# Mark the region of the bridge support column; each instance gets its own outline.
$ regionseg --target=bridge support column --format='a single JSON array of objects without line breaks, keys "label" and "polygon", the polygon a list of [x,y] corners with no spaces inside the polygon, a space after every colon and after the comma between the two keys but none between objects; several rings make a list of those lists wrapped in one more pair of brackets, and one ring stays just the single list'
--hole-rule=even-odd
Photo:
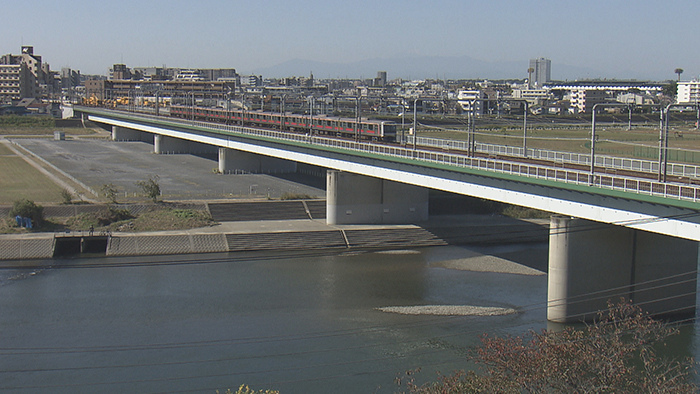
[{"label": "bridge support column", "polygon": [[561,216],[552,216],[550,228],[547,319],[554,322],[568,323],[592,320],[598,311],[606,308],[608,300],[617,301],[621,297],[625,297],[651,314],[668,317],[686,317],[695,315],[696,299],[696,283],[698,260],[698,242],[628,228]]},{"label": "bridge support column", "polygon": [[327,170],[327,224],[384,224],[413,223],[428,220],[428,189],[416,186],[334,170]]},{"label": "bridge support column", "polygon": [[142,132],[138,130],[131,129],[117,126],[112,126],[112,132],[111,139],[115,141],[142,141]]},{"label": "bridge support column", "polygon": [[183,154],[198,153],[196,147],[196,143],[189,141],[171,137],[157,134],[154,134],[154,153],[159,154]]},{"label": "bridge support column", "polygon": [[297,169],[297,162],[287,160],[226,148],[218,148],[218,168],[221,173],[237,172],[260,173],[294,173]]}]

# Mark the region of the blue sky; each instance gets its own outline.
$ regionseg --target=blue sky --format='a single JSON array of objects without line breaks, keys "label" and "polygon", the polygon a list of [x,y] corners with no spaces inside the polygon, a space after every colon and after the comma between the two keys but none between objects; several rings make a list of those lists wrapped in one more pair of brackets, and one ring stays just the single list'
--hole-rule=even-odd
[{"label": "blue sky", "polygon": [[[490,62],[522,62],[525,70],[530,57],[547,57],[553,61],[553,78],[557,79],[557,65],[570,65],[599,70],[602,78],[675,79],[673,69],[684,68],[683,80],[700,76],[700,23],[700,0],[579,1],[469,0],[417,0],[287,1],[278,0],[240,1],[207,0],[35,1],[4,1],[2,8],[6,13],[0,26],[0,54],[19,52],[21,45],[33,45],[37,53],[56,70],[67,66],[87,74],[105,74],[112,64],[124,62],[129,66],[161,66],[203,68],[235,68],[243,74],[294,59],[341,63],[378,58],[390,58],[408,55],[433,56],[466,56]],[[472,77],[466,69],[464,78]]]}]

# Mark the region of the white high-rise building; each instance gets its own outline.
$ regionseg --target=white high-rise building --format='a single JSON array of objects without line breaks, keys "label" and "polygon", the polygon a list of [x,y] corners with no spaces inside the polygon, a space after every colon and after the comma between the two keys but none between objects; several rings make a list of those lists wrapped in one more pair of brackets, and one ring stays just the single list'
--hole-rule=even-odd
[{"label": "white high-rise building", "polygon": [[676,103],[696,103],[700,102],[700,81],[694,80],[695,81],[679,82],[677,84],[677,96]]},{"label": "white high-rise building", "polygon": [[551,60],[544,58],[539,58],[537,59],[531,59],[529,68],[532,69],[532,73],[528,76],[533,80],[529,81],[530,88],[535,87],[542,87],[546,83],[551,82]]}]

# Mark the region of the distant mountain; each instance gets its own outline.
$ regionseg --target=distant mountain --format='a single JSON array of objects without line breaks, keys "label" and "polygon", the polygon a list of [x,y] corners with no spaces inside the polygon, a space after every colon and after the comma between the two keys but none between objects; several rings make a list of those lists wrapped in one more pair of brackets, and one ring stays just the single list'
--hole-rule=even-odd
[{"label": "distant mountain", "polygon": [[[290,60],[270,67],[263,67],[252,70],[252,74],[275,78],[295,76],[307,76],[312,72],[316,78],[375,78],[378,71],[386,71],[390,80],[395,78],[416,79],[527,79],[527,68],[529,64],[529,58],[522,61],[491,62],[479,60],[466,56],[452,57],[430,56],[398,56],[400,57],[367,59],[354,62],[340,63],[323,62],[299,59]],[[558,80],[571,80],[578,79],[599,78],[604,74],[597,70],[587,68],[556,64],[553,60],[552,69],[552,78]]]}]

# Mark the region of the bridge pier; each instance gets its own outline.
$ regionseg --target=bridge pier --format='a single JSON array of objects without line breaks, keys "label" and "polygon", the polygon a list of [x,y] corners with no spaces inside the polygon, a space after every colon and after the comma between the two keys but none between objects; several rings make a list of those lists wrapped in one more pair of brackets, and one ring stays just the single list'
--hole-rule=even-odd
[{"label": "bridge pier", "polygon": [[333,170],[327,170],[327,224],[381,224],[415,223],[428,220],[428,189],[416,186],[345,172]]},{"label": "bridge pier", "polygon": [[569,323],[592,320],[598,311],[606,308],[608,300],[616,301],[621,297],[625,297],[652,315],[676,318],[695,316],[698,255],[698,242],[629,228],[562,216],[552,216],[550,228],[547,319],[554,322]]},{"label": "bridge pier", "polygon": [[189,154],[200,153],[198,147],[195,145],[201,145],[199,144],[185,140],[162,135],[158,134],[154,134],[154,153],[159,154]]},{"label": "bridge pier", "polygon": [[142,136],[143,132],[133,129],[113,125],[112,130],[111,139],[114,141],[142,141]]},{"label": "bridge pier", "polygon": [[292,173],[296,172],[297,166],[296,162],[232,149],[220,147],[218,150],[218,168],[220,173],[226,173],[234,171],[238,171],[252,173]]}]

